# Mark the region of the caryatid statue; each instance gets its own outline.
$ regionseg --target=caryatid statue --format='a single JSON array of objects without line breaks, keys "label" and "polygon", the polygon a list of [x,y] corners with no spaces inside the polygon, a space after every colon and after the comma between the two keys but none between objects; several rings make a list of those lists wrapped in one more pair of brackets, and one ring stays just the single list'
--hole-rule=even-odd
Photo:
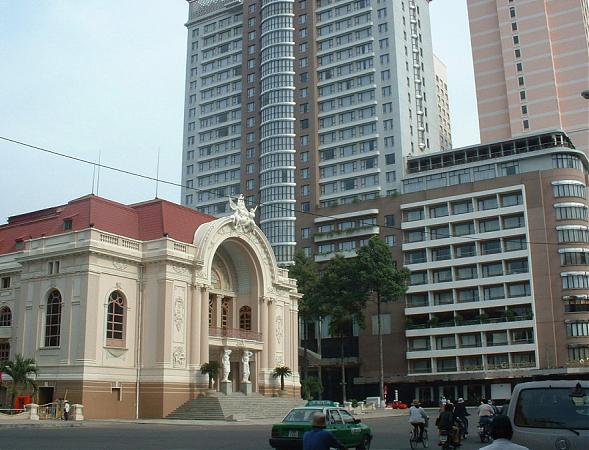
[{"label": "caryatid statue", "polygon": [[250,371],[250,365],[249,367],[250,360],[254,353],[248,350],[244,350],[242,354],[241,363],[242,361],[242,382],[245,383],[249,383]]},{"label": "caryatid statue", "polygon": [[222,359],[222,382],[228,382],[229,380],[230,368],[230,355],[232,351],[228,349],[224,349]]}]

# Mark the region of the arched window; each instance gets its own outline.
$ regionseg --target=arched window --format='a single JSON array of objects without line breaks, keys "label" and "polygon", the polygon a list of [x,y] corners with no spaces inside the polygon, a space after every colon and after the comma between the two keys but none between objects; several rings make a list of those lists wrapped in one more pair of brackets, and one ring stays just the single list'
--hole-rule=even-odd
[{"label": "arched window", "polygon": [[124,346],[125,342],[125,312],[126,304],[124,295],[120,291],[116,290],[111,293],[108,300],[107,319],[107,345],[112,346]]},{"label": "arched window", "polygon": [[0,363],[8,361],[10,356],[10,345],[8,341],[0,341]]},{"label": "arched window", "polygon": [[48,294],[46,313],[45,336],[45,347],[59,347],[60,343],[61,313],[62,307],[62,298],[60,292],[55,289]]},{"label": "arched window", "polygon": [[251,307],[247,306],[242,306],[239,311],[239,327],[242,331],[243,330],[251,331],[251,320],[252,314]]},{"label": "arched window", "polygon": [[7,306],[3,306],[5,307],[0,308],[0,327],[7,327],[11,326],[12,316],[10,308]]}]

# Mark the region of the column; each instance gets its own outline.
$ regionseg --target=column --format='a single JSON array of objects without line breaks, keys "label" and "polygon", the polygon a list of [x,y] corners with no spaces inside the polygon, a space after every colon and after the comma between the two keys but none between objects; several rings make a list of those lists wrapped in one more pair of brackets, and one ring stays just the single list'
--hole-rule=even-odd
[{"label": "column", "polygon": [[263,349],[259,355],[259,369],[262,370],[269,367],[268,362],[268,311],[267,298],[261,297],[259,301],[259,329],[262,335],[262,340],[264,343]]},{"label": "column", "polygon": [[[267,299],[268,307],[267,324],[268,330],[268,338],[267,342],[268,352],[268,369],[274,369],[276,365],[275,361],[276,353],[276,344],[275,325],[276,317],[275,310],[276,306],[275,303],[275,299]],[[284,327],[284,320],[283,325]]]},{"label": "column", "polygon": [[190,333],[190,366],[194,367],[201,364],[200,330],[201,324],[201,296],[202,298],[201,289],[201,285],[191,286]]},{"label": "column", "polygon": [[216,313],[215,321],[215,325],[214,326],[221,329],[222,306],[222,302],[224,297],[225,296],[218,294],[214,296],[214,304],[213,306]]},{"label": "column", "polygon": [[199,328],[200,332],[200,364],[204,364],[205,362],[209,362],[209,322],[208,318],[209,304],[209,294],[207,285],[200,286],[201,303],[200,324]]}]

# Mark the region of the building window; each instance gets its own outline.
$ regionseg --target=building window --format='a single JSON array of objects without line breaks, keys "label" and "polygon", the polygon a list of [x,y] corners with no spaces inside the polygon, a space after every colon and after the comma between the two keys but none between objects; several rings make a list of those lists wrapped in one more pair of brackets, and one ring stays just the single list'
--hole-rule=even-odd
[{"label": "building window", "polygon": [[247,306],[242,306],[239,311],[239,328],[242,330],[251,331],[252,312],[251,307]]},{"label": "building window", "polygon": [[393,227],[395,224],[394,215],[385,215],[384,218],[384,225],[388,227]]},{"label": "building window", "polygon": [[10,308],[7,306],[3,306],[5,307],[0,308],[0,327],[9,327],[11,326],[12,318],[12,314]]},{"label": "building window", "polygon": [[109,297],[107,312],[107,329],[106,333],[107,343],[108,346],[124,346],[125,332],[125,313],[126,303],[123,294],[118,290],[112,292]]},{"label": "building window", "polygon": [[589,273],[583,272],[579,273],[569,273],[561,274],[562,281],[562,285],[563,289],[589,289]]},{"label": "building window", "polygon": [[5,342],[0,342],[0,363],[8,361],[10,356],[10,346],[9,342],[3,341]]},{"label": "building window", "polygon": [[1,278],[0,287],[2,289],[9,289],[11,286],[11,277],[3,277]]},{"label": "building window", "polygon": [[70,219],[64,219],[63,223],[64,227],[64,230],[71,230],[73,226],[73,221],[70,217]]},{"label": "building window", "polygon": [[396,245],[396,235],[389,235],[385,236],[385,241],[387,244],[388,245],[392,247]]},{"label": "building window", "polygon": [[49,293],[46,306],[45,338],[44,345],[46,347],[59,347],[60,343],[61,314],[62,304],[62,298],[60,293],[58,290],[54,290]]},{"label": "building window", "polygon": [[528,130],[530,128],[529,124],[529,120],[525,119],[524,121],[523,119],[522,125],[524,130]]},{"label": "building window", "polygon": [[571,337],[589,336],[589,321],[574,321],[566,324],[567,332],[567,336]]}]

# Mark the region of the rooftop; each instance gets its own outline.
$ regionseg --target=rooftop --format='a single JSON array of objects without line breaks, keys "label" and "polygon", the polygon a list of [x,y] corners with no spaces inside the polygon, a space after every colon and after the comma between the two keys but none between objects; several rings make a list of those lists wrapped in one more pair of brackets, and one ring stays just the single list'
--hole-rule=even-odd
[{"label": "rooftop", "polygon": [[93,195],[88,195],[71,201],[66,204],[9,217],[7,223],[0,226],[0,254],[18,251],[17,242],[91,228],[95,228],[129,238],[146,241],[168,236],[181,242],[192,243],[195,231],[201,224],[214,220],[213,217],[165,200],[157,199],[135,204],[127,205]]}]

